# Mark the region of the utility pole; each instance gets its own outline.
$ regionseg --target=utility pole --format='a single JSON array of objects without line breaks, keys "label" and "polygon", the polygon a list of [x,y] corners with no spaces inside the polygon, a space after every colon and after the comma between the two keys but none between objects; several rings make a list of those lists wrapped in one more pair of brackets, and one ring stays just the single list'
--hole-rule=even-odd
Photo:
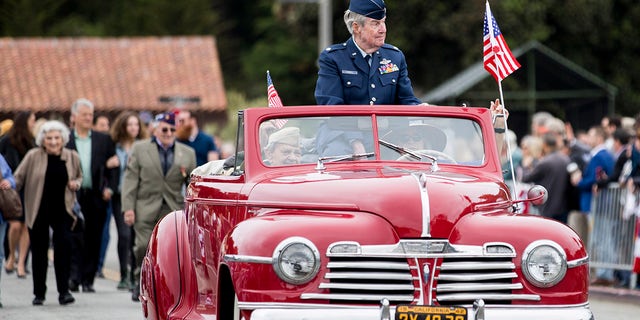
[{"label": "utility pole", "polygon": [[330,45],[331,45],[332,41],[332,0],[278,0],[282,3],[318,3],[318,52],[320,52]]},{"label": "utility pole", "polygon": [[319,40],[318,38],[319,52],[320,52],[332,44],[332,4],[331,0],[319,0],[319,18],[318,16],[319,24]]}]

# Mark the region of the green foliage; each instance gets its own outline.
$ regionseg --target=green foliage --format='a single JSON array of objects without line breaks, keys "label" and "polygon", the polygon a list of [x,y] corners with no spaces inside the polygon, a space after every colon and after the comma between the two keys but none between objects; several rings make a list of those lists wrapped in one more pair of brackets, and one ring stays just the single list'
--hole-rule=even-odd
[{"label": "green foliage", "polygon": [[[293,2],[282,3],[278,0],[114,0],[106,1],[84,0],[2,0],[0,4],[0,35],[9,37],[90,36],[211,35],[216,36],[226,86],[233,92],[240,92],[249,100],[266,98],[266,69],[270,70],[276,87],[285,105],[314,104],[313,92],[317,73],[318,3]],[[635,63],[640,46],[640,7],[635,0],[491,0],[491,8],[510,47],[514,49],[531,40],[537,40],[619,88],[616,110],[626,116],[640,111],[640,65]],[[400,47],[405,53],[416,94],[426,92],[472,64],[481,61],[482,26],[486,1],[472,0],[425,1],[421,0],[388,0],[387,42]],[[348,0],[333,0],[333,42],[341,42],[349,37],[341,17],[348,6]]]},{"label": "green foliage", "polygon": [[62,4],[60,1],[52,0],[6,0],[0,3],[0,33],[3,36],[17,37],[22,36],[43,36],[47,33],[48,28],[57,18],[57,12]]},{"label": "green foliage", "polygon": [[[227,115],[228,119],[227,124],[220,133],[220,138],[225,141],[234,141],[236,137],[238,117],[238,111],[249,108],[258,107],[263,107],[267,106],[266,93],[263,98],[252,99],[248,99],[244,93],[234,90],[225,92],[228,100]],[[214,130],[210,130],[207,132],[214,132]]]}]

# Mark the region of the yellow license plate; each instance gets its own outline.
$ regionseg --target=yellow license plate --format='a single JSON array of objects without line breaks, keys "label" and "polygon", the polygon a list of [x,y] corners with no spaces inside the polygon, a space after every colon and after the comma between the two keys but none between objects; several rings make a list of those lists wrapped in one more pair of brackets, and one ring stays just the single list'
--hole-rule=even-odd
[{"label": "yellow license plate", "polygon": [[467,309],[463,307],[430,306],[408,305],[401,305],[396,308],[395,320],[467,320]]}]

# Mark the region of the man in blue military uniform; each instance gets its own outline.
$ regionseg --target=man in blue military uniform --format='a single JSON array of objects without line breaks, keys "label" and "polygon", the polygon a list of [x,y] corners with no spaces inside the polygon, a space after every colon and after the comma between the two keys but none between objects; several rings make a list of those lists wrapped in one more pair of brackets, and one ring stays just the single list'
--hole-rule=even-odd
[{"label": "man in blue military uniform", "polygon": [[395,104],[414,105],[422,103],[415,97],[408,74],[406,61],[403,53],[397,47],[384,43],[386,35],[386,6],[383,0],[351,0],[349,8],[345,13],[344,18],[345,23],[352,37],[343,43],[330,46],[321,53],[319,59],[319,71],[315,94],[317,105],[366,105],[391,105]]},{"label": "man in blue military uniform", "polygon": [[[351,0],[349,8],[344,15],[344,21],[352,37],[343,43],[330,46],[320,53],[318,78],[315,91],[317,105],[414,105],[423,104],[414,94],[408,74],[406,61],[403,53],[396,47],[385,43],[386,33],[386,6],[383,0]],[[316,148],[320,156],[331,156],[349,154],[362,154],[372,151],[361,138],[361,132],[354,132],[330,130],[326,125],[321,125],[316,142]],[[508,115],[497,99],[491,102],[490,110],[493,115],[502,114],[506,117],[496,119],[495,125],[498,150],[502,149],[505,120]]]}]

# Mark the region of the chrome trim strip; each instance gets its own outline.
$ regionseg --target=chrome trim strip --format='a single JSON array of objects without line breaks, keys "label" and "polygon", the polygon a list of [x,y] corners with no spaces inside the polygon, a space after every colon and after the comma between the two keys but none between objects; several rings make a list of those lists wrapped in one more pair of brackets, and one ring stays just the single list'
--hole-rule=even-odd
[{"label": "chrome trim strip", "polygon": [[442,294],[438,295],[437,300],[440,301],[467,301],[471,300],[482,299],[486,301],[497,300],[519,300],[540,301],[541,299],[540,295],[530,294],[492,294],[473,293],[469,294]]},{"label": "chrome trim strip", "polygon": [[391,301],[395,301],[412,302],[414,299],[413,295],[396,295],[374,294],[333,294],[311,293],[304,293],[299,297],[302,299],[318,299],[341,300],[364,301],[379,301],[385,297]]},{"label": "chrome trim strip", "polygon": [[[432,266],[434,270],[432,270],[430,279],[429,284],[429,288],[434,288],[435,274],[436,273],[435,271],[436,267],[435,267],[438,263],[438,258],[435,258]],[[432,290],[428,290],[428,299],[427,303],[424,304],[428,305],[432,305],[435,300],[433,296],[433,290],[431,289]]]},{"label": "chrome trim strip", "polygon": [[515,269],[515,264],[511,262],[463,262],[443,262],[439,268],[444,271],[453,270],[467,270],[490,269]]},{"label": "chrome trim strip", "polygon": [[387,273],[383,272],[361,273],[352,272],[336,273],[330,272],[325,274],[324,278],[327,279],[368,279],[391,280],[407,280],[412,281],[413,277],[409,274]]},{"label": "chrome trim strip", "polygon": [[[436,291],[439,292],[449,292],[470,291],[482,291],[505,290],[515,290],[522,289],[523,285],[520,283],[510,283],[506,284],[496,283],[457,283],[453,284],[441,284],[437,286]],[[483,295],[479,292],[478,295]]]},{"label": "chrome trim strip", "polygon": [[[381,309],[379,305],[376,309],[330,309],[326,307],[321,309],[294,310],[288,309],[263,309],[257,310],[251,314],[251,320],[298,320],[302,319],[309,320],[370,320],[374,319],[387,320],[381,317]],[[593,320],[594,316],[591,310],[587,307],[563,308],[565,309],[553,308],[541,309],[533,308],[516,310],[507,308],[501,308],[493,309],[485,307],[485,319],[476,318],[471,316],[475,314],[473,309],[470,307],[466,309],[470,320],[511,320],[515,319],[524,320],[538,320],[543,319],[566,320],[574,320],[578,319]],[[396,315],[394,308],[390,308],[389,319],[395,319]]]},{"label": "chrome trim strip", "polygon": [[503,273],[499,273],[479,274],[474,273],[462,274],[440,274],[437,278],[438,280],[455,281],[478,281],[489,280],[506,279],[510,279],[517,278],[517,274],[514,272],[507,272]]},{"label": "chrome trim strip", "polygon": [[326,267],[331,269],[344,268],[372,269],[400,270],[409,270],[407,263],[389,262],[328,262]]},{"label": "chrome trim strip", "polygon": [[271,257],[252,256],[242,255],[236,255],[226,254],[223,259],[227,262],[236,262],[253,263],[268,264],[272,264],[273,262],[273,258]]},{"label": "chrome trim strip", "polygon": [[318,202],[302,202],[266,201],[244,200],[237,200],[238,205],[243,205],[249,207],[277,208],[290,209],[307,209],[328,210],[351,211],[358,211],[361,209],[356,204],[348,203],[332,203],[326,202],[322,203]]},{"label": "chrome trim strip", "polygon": [[359,290],[405,290],[409,290],[414,291],[415,287],[410,284],[384,284],[380,283],[372,284],[365,284],[343,283],[320,283],[318,287],[320,289],[336,289]]},{"label": "chrome trim strip", "polygon": [[[424,304],[425,303],[424,298],[424,287],[423,280],[427,281],[424,278],[424,268],[421,268],[419,264],[419,260],[415,258],[414,257],[413,262],[415,264],[415,268],[412,268],[412,270],[416,270],[416,273],[419,287],[417,289],[419,293],[419,295],[416,302]],[[431,270],[430,273],[431,275]]]},{"label": "chrome trim strip", "polygon": [[[328,257],[372,257],[405,258],[425,258],[448,257],[516,257],[515,249],[512,254],[504,253],[488,253],[487,248],[493,246],[504,246],[508,248],[514,248],[510,244],[502,242],[492,242],[481,245],[454,245],[445,240],[415,239],[408,240],[404,239],[395,244],[381,245],[361,245],[356,242],[336,242],[329,245],[326,253]],[[345,245],[345,244],[357,246],[356,252],[340,253],[331,253],[332,247]]]},{"label": "chrome trim strip", "polygon": [[[253,310],[267,308],[272,309],[361,309],[359,310],[368,309],[379,309],[379,306],[375,305],[368,306],[358,305],[323,304],[309,303],[293,303],[271,302],[238,302],[239,308],[243,310]],[[563,305],[496,305],[485,305],[485,309],[512,309],[516,310],[527,309],[535,310],[554,309],[561,309],[583,307],[589,307],[589,302],[579,304]],[[391,305],[392,310],[396,308]]]},{"label": "chrome trim strip", "polygon": [[284,303],[262,302],[238,302],[239,309],[244,310],[253,310],[266,308],[283,309],[316,309],[320,308],[324,309],[328,308],[335,309],[377,309],[380,307],[374,305],[370,306],[347,305],[333,304],[330,305],[326,304],[302,303]]},{"label": "chrome trim strip", "polygon": [[482,204],[478,204],[474,205],[474,211],[483,211],[494,210],[503,209],[511,207],[512,203],[510,200],[505,200],[503,201],[499,201],[490,203]]},{"label": "chrome trim strip", "polygon": [[[430,203],[429,196],[427,190],[427,173],[413,173],[412,176],[414,176],[418,182],[419,188],[422,207],[422,230],[421,237],[431,237],[430,232]],[[435,160],[433,165],[437,164]]]},{"label": "chrome trim strip", "polygon": [[[260,309],[251,314],[251,320],[298,320],[302,319],[309,320],[324,320],[328,319],[337,320],[370,320],[374,319],[387,320],[381,317],[381,307],[374,309],[359,309],[361,310],[343,309],[333,310],[329,308],[304,310],[304,314],[299,310],[294,310]],[[511,320],[515,319],[524,320],[538,320],[543,319],[566,320],[573,320],[577,319],[594,320],[594,315],[588,307],[581,308],[561,309],[554,308],[552,309],[537,309],[533,308],[522,311],[505,308],[493,309],[485,308],[485,319],[471,318],[474,313],[473,309],[467,308],[470,320]],[[390,308],[389,319],[396,319],[395,309]]]},{"label": "chrome trim strip", "polygon": [[[488,254],[494,256],[498,256],[515,257],[516,255],[516,251],[514,247],[510,244],[502,242],[488,242],[490,243],[485,243],[483,246],[483,252],[484,254]],[[512,252],[508,253],[490,253],[486,252],[492,247],[505,247],[507,248]]]},{"label": "chrome trim strip", "polygon": [[568,261],[567,262],[567,267],[570,268],[574,268],[579,266],[584,265],[589,263],[590,258],[587,254],[587,256],[579,259]]},{"label": "chrome trim strip", "polygon": [[250,207],[255,207],[279,209],[313,209],[324,210],[347,211],[360,211],[359,207],[355,204],[349,203],[336,203],[304,202],[265,201],[245,200],[239,200],[217,199],[197,197],[189,197],[187,201],[201,203],[207,205],[215,205],[219,206],[236,205]]}]

